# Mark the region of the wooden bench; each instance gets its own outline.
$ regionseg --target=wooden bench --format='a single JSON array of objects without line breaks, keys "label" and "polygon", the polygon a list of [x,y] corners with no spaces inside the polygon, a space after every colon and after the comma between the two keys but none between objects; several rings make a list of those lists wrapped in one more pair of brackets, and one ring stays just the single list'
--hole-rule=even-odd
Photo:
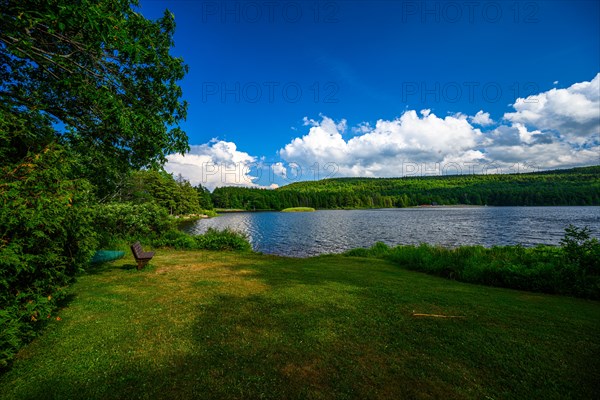
[{"label": "wooden bench", "polygon": [[130,246],[134,257],[137,263],[137,269],[140,270],[151,260],[155,253],[153,252],[144,252],[141,245],[139,241],[134,243],[134,244]]}]

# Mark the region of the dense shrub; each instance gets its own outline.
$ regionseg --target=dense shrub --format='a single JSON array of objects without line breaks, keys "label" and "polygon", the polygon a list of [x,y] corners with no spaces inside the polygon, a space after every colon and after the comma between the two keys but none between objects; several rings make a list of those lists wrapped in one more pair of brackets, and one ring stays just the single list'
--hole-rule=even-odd
[{"label": "dense shrub", "polygon": [[205,234],[194,236],[198,244],[198,248],[210,250],[251,250],[251,246],[245,235],[229,229],[219,231],[215,229],[209,228]]},{"label": "dense shrub", "polygon": [[[118,196],[118,201],[122,203],[127,202],[138,204],[153,202],[164,208],[170,215],[178,215],[197,214],[201,212],[201,204],[206,205],[212,208],[212,203],[207,203],[206,198],[207,194],[201,187],[195,188],[187,181],[180,176],[176,179],[170,174],[164,171],[154,170],[133,171],[124,183],[123,187]],[[199,195],[202,194],[202,203]]]},{"label": "dense shrub", "polygon": [[377,242],[370,248],[360,248],[352,249],[344,253],[344,254],[348,256],[365,257],[372,257],[377,258],[381,257],[388,256],[390,252],[390,247],[382,242]]},{"label": "dense shrub", "polygon": [[40,154],[28,157],[18,164],[0,168],[0,364],[0,368],[5,367],[18,349],[35,335],[36,329],[51,313],[66,293],[66,287],[81,268],[85,266],[95,249],[96,237],[92,229],[92,219],[89,205],[91,188],[87,181],[69,179],[74,163],[65,151],[57,147],[48,147]]},{"label": "dense shrub", "polygon": [[595,275],[600,275],[600,244],[596,238],[590,238],[591,231],[588,227],[580,228],[571,225],[565,229],[566,233],[564,238],[561,241],[561,245],[564,251],[566,261],[578,267],[583,273]]},{"label": "dense shrub", "polygon": [[150,240],[158,238],[174,228],[174,222],[169,216],[166,209],[154,203],[135,204],[129,203],[110,203],[98,205],[94,208],[94,223],[97,234],[98,233],[101,247],[109,247],[123,241],[132,242],[143,239]]},{"label": "dense shrub", "polygon": [[382,243],[377,243],[369,249],[355,249],[344,253],[349,256],[385,258],[408,268],[456,280],[493,286],[540,292],[562,294],[595,299],[600,299],[600,245],[597,239],[591,238],[589,228],[580,229],[572,226],[566,229],[565,237],[561,240],[561,247],[539,246],[532,248],[525,248],[521,246],[497,246],[490,248],[479,246],[464,246],[452,249],[424,244],[417,246],[410,245],[391,248]]},{"label": "dense shrub", "polygon": [[200,250],[227,250],[250,251],[252,248],[247,238],[244,234],[228,229],[220,231],[209,227],[206,233],[199,235],[190,235],[180,231],[174,230],[168,232],[164,235],[154,241],[153,245],[157,247],[173,247],[177,249]]}]

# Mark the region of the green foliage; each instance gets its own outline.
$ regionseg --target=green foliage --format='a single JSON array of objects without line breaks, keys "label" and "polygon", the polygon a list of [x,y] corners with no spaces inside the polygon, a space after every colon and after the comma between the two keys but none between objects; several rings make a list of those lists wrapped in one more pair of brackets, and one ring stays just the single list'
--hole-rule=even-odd
[{"label": "green foliage", "polygon": [[198,244],[198,249],[217,250],[234,250],[249,251],[252,249],[247,237],[243,234],[229,229],[225,229],[221,231],[215,229],[209,228],[206,233],[196,236],[196,240]]},{"label": "green foliage", "polygon": [[193,188],[189,182],[180,176],[175,180],[172,175],[164,171],[154,170],[133,171],[126,180],[118,196],[118,200],[122,202],[131,202],[137,204],[141,204],[152,202],[164,208],[172,215],[178,215],[197,214],[201,212],[200,201],[197,189]]},{"label": "green foliage", "polygon": [[390,248],[382,243],[377,243],[369,249],[353,249],[344,254],[350,256],[380,258],[391,260],[404,267],[460,281],[529,291],[569,295],[600,300],[600,278],[597,273],[600,246],[597,240],[589,238],[588,228],[579,229],[570,225],[562,241],[562,247],[540,246],[532,248],[525,248],[521,246],[497,246],[490,248],[479,246],[462,246],[454,249],[422,244],[418,246],[407,245]]},{"label": "green foliage", "polygon": [[410,207],[425,204],[452,205],[456,204],[501,206],[566,205],[600,205],[600,166],[523,174],[440,176],[393,178],[341,178],[293,183],[275,190],[233,187],[216,188],[212,196],[215,207],[220,208],[252,210],[272,209],[277,210],[292,207],[306,206],[318,209]]},{"label": "green foliage", "polygon": [[[91,206],[101,196],[103,203],[114,196],[118,186],[132,170],[160,166],[169,154],[188,150],[187,137],[178,125],[186,116],[187,103],[180,100],[182,93],[178,83],[188,70],[181,59],[170,55],[175,27],[173,15],[168,11],[156,21],[147,20],[132,8],[138,5],[137,1],[0,0],[0,323],[0,367],[5,366],[19,347],[34,336],[36,326],[51,313],[78,271],[85,266],[96,247],[97,238],[104,244],[133,236],[154,237],[173,228],[163,204]],[[200,209],[196,192],[188,183],[178,182],[177,212],[186,213]]]},{"label": "green foliage", "polygon": [[[117,177],[130,169],[164,162],[166,154],[187,151],[187,137],[177,124],[186,117],[187,104],[179,99],[183,93],[177,83],[188,71],[182,59],[170,55],[175,28],[174,15],[166,10],[163,17],[155,21],[146,20],[135,8],[137,1],[103,1],[85,0],[74,2],[63,0],[44,1],[30,0],[0,0],[0,109],[3,128],[0,144],[0,155],[5,156],[0,162],[15,163],[29,151],[38,152],[49,142],[57,140],[67,144],[82,157],[79,173],[91,180],[103,194],[112,189]],[[64,132],[53,132],[56,121],[64,126]]]},{"label": "green foliage", "polygon": [[216,250],[227,251],[231,250],[242,251],[251,251],[252,247],[247,238],[244,234],[228,229],[220,231],[210,227],[205,234],[199,235],[190,235],[177,230],[170,231],[153,242],[153,245],[157,247],[172,247],[176,249],[197,250]]},{"label": "green foliage", "polygon": [[390,249],[385,243],[381,242],[377,242],[370,248],[358,248],[349,250],[344,253],[347,256],[361,257],[365,257],[382,258],[389,255]]},{"label": "green foliage", "polygon": [[201,208],[200,213],[205,215],[208,217],[215,217],[218,215],[216,211],[213,209],[202,209]]},{"label": "green foliage", "polygon": [[198,199],[200,207],[203,210],[213,210],[214,206],[212,200],[210,191],[206,188],[199,184],[198,186],[194,187],[198,195]]},{"label": "green foliage", "polygon": [[278,192],[273,190],[251,188],[233,187],[218,187],[213,192],[211,198],[215,208],[228,209],[238,209],[255,211],[256,210],[280,210],[284,208],[301,206],[299,204],[294,204],[284,203],[287,205],[284,207]]},{"label": "green foliage", "polygon": [[94,226],[100,238],[100,247],[106,248],[123,241],[132,242],[145,239],[150,240],[157,238],[174,228],[174,223],[164,208],[154,203],[135,204],[127,203],[110,203],[95,206],[94,211]]},{"label": "green foliage", "polygon": [[565,258],[568,262],[574,265],[583,272],[587,274],[600,275],[600,244],[598,239],[590,237],[591,230],[587,226],[583,228],[578,228],[570,224],[565,230],[565,236],[561,241],[561,245],[563,249]]},{"label": "green foliage", "polygon": [[88,181],[70,178],[74,163],[67,152],[57,147],[49,147],[36,156],[29,156],[19,163],[10,167],[0,167],[0,228],[0,316],[1,324],[0,337],[0,367],[6,366],[17,349],[35,335],[35,329],[55,308],[58,301],[65,296],[66,288],[77,272],[85,266],[95,249],[96,237],[91,227],[90,196],[91,188]]}]

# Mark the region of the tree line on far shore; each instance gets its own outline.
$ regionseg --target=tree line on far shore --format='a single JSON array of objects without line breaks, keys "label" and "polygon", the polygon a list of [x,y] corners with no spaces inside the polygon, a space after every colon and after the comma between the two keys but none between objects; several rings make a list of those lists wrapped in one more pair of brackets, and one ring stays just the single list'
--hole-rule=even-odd
[{"label": "tree line on far shore", "polygon": [[216,188],[210,197],[214,208],[253,210],[279,210],[292,207],[312,207],[318,209],[377,208],[408,207],[422,205],[455,205],[459,204],[485,206],[555,206],[600,205],[600,166],[522,174],[439,176],[395,178],[338,178],[315,181],[298,182],[273,190],[238,187],[224,187]]}]

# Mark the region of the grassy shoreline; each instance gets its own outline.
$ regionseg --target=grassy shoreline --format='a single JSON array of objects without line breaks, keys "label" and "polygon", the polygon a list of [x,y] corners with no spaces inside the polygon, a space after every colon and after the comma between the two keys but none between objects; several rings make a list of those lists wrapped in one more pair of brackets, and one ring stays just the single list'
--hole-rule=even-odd
[{"label": "grassy shoreline", "polygon": [[[159,250],[149,269],[138,272],[130,257],[100,266],[81,277],[73,287],[70,303],[51,318],[47,331],[20,352],[12,369],[0,377],[1,399],[46,398],[96,399],[131,398],[432,398],[593,398],[599,396],[600,306],[599,302],[465,284],[406,270],[385,260],[335,256],[294,259],[251,253]],[[460,318],[413,317],[413,313],[465,316]]]}]

